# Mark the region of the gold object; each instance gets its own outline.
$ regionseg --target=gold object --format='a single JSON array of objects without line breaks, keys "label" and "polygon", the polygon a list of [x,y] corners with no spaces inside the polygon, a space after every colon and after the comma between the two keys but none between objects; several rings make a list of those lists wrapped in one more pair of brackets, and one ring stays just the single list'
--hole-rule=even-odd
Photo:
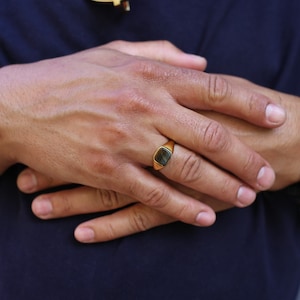
[{"label": "gold object", "polygon": [[166,166],[172,155],[174,150],[174,141],[170,140],[168,142],[158,148],[155,152],[153,156],[153,167],[155,170],[159,170]]},{"label": "gold object", "polygon": [[100,2],[105,3],[103,2],[110,3],[112,2],[114,6],[122,6],[124,10],[125,11],[130,11],[130,5],[129,0],[91,0],[95,2]]}]

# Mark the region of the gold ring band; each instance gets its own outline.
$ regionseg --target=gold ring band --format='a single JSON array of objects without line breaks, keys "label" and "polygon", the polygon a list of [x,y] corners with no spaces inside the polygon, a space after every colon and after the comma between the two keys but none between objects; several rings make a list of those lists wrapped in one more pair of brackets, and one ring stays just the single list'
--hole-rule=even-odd
[{"label": "gold ring band", "polygon": [[153,156],[153,167],[155,170],[159,170],[166,166],[170,159],[173,153],[174,149],[174,142],[173,140],[169,140],[169,141],[158,148],[155,152]]}]

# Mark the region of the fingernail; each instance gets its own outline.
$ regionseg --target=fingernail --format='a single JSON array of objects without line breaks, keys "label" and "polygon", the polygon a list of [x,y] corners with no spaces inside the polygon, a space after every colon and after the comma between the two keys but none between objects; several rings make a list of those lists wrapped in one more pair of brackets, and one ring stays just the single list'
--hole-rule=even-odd
[{"label": "fingernail", "polygon": [[259,185],[261,190],[264,190],[269,188],[273,185],[275,178],[275,174],[273,170],[269,167],[265,167],[267,166],[263,167],[262,167],[259,172],[257,177],[257,181]]},{"label": "fingernail", "polygon": [[78,241],[86,243],[89,242],[93,242],[95,237],[95,233],[94,232],[91,228],[87,227],[78,227],[75,231],[75,236]]},{"label": "fingernail", "polygon": [[284,109],[277,105],[272,104],[268,104],[266,108],[266,116],[269,122],[275,124],[280,124],[284,122],[286,118],[286,113]]},{"label": "fingernail", "polygon": [[29,193],[35,191],[37,185],[37,181],[36,177],[33,172],[29,170],[24,170],[26,171],[23,171],[18,179],[18,185],[21,191]]},{"label": "fingernail", "polygon": [[238,201],[239,206],[244,207],[250,205],[256,198],[256,192],[253,190],[247,187],[243,186],[241,186],[238,191],[237,195]]},{"label": "fingernail", "polygon": [[51,202],[48,198],[40,197],[41,198],[36,198],[32,204],[32,209],[36,216],[37,215],[39,217],[44,218],[50,215],[51,215],[52,211],[53,211],[53,207]]},{"label": "fingernail", "polygon": [[215,221],[216,217],[214,213],[211,213],[203,211],[199,213],[196,218],[196,224],[200,226],[208,226],[212,225]]}]

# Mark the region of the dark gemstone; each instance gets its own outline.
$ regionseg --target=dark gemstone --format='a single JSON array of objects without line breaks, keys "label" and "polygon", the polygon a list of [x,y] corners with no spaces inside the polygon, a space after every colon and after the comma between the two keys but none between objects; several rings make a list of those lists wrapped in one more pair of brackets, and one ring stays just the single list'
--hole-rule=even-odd
[{"label": "dark gemstone", "polygon": [[157,152],[155,156],[155,160],[161,165],[165,167],[171,157],[172,153],[171,151],[165,148],[160,148]]}]

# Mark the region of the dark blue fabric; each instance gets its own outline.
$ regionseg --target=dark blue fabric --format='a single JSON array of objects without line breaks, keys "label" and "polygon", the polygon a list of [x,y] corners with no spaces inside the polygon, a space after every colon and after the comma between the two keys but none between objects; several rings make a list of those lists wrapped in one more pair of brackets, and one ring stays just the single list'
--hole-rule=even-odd
[{"label": "dark blue fabric", "polygon": [[[255,204],[245,209],[233,209],[219,214],[216,224],[209,228],[198,228],[178,223],[162,227],[137,235],[103,244],[83,245],[76,242],[73,237],[73,227],[92,216],[82,216],[45,222],[35,218],[30,211],[31,196],[26,196],[18,192],[14,182],[21,167],[15,166],[6,172],[0,179],[0,299],[213,299],[232,299],[293,300],[296,296],[300,275],[300,220],[299,209],[294,199],[281,192],[260,194]],[[187,0],[183,1],[165,0],[131,0],[131,13],[125,14],[108,5],[94,3],[87,0],[25,1],[10,0],[0,4],[0,65],[29,62],[71,53],[117,39],[123,39],[132,41],[163,39],[169,40],[185,51],[204,55],[209,60],[208,71],[241,76],[263,85],[300,96],[300,36],[299,1],[260,0]]]}]

